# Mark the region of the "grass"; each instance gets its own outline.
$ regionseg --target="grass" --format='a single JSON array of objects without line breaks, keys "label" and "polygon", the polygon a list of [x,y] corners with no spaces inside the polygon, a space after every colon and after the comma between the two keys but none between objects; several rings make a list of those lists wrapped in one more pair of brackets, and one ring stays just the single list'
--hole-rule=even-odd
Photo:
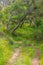
[{"label": "grass", "polygon": [[[31,62],[34,57],[35,53],[34,49],[31,47],[25,47],[23,48],[22,49],[20,55],[15,61],[13,65],[31,65]],[[40,61],[40,65],[43,65],[43,56],[41,56]]]},{"label": "grass", "polygon": [[[30,65],[31,59],[29,56],[29,54],[26,54],[28,53],[28,49],[26,53],[26,51],[27,48],[23,47],[25,48],[22,48],[21,52],[19,57],[15,60],[14,65],[20,65],[18,64],[23,65]],[[19,59],[19,60],[18,61],[18,59]]]},{"label": "grass", "polygon": [[5,38],[1,38],[3,39],[0,39],[0,65],[5,65],[5,64],[9,58],[9,57],[11,53],[10,47],[8,46],[8,42]]},{"label": "grass", "polygon": [[43,65],[43,58],[42,56],[40,63],[40,65]]},{"label": "grass", "polygon": [[[35,53],[33,46],[34,45],[37,47],[41,50],[41,57],[40,58],[41,60],[40,60],[41,65],[43,65],[43,43],[38,43],[38,42],[36,42],[37,41],[31,40],[32,34],[34,33],[35,30],[29,27],[28,24],[24,24],[23,27],[21,29],[20,28],[15,31],[13,35],[10,35],[9,33],[6,33],[6,35],[5,36],[2,36],[2,37],[0,36],[0,65],[5,65],[10,57],[11,55],[14,51],[15,48],[17,48],[22,45],[24,47],[22,49],[19,57],[15,60],[14,65],[30,65],[31,64],[31,60],[34,57]],[[1,27],[1,29],[0,30],[3,31],[3,28]],[[32,45],[30,47],[28,46],[30,44]],[[10,43],[13,42],[13,44]],[[9,38],[11,39],[9,40]],[[12,40],[10,41],[10,40]],[[28,45],[26,46],[26,45]],[[19,59],[19,60],[18,59]]]},{"label": "grass", "polygon": [[20,46],[17,44],[11,45],[9,41],[4,37],[2,38],[0,38],[0,65],[5,65],[13,52],[15,48],[18,48]]}]

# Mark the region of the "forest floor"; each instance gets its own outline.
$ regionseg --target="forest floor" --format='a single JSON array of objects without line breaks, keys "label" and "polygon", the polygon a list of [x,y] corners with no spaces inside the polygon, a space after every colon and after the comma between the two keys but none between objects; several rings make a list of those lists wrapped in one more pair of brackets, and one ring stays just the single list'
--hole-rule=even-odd
[{"label": "forest floor", "polygon": [[15,59],[16,61],[16,58],[20,55],[21,47],[18,48],[13,50],[15,50],[15,51],[11,57],[6,65],[13,65],[14,61]]},{"label": "forest floor", "polygon": [[[15,49],[15,51],[11,57],[6,65],[13,65],[15,60],[19,57],[22,47],[20,46],[19,48]],[[40,61],[39,57],[40,53],[39,49],[35,48],[34,49],[36,53],[35,56],[37,57],[34,57],[31,61],[31,65],[40,65]],[[19,59],[18,58],[18,60],[19,60]]]},{"label": "forest floor", "polygon": [[39,49],[38,48],[34,48],[35,50],[35,56],[32,60],[31,65],[40,65],[40,57],[41,53]]},{"label": "forest floor", "polygon": [[32,60],[32,64],[30,65],[40,65],[40,60],[37,58],[35,58]]},{"label": "forest floor", "polygon": [[[33,35],[35,29],[31,28],[27,24],[24,24],[23,27],[21,29],[20,28],[18,30],[14,32],[14,34],[13,35],[11,35],[9,33],[6,33],[6,36],[0,35],[0,65],[35,65],[36,64],[36,65],[39,65],[40,62],[40,65],[43,65],[43,42],[37,42],[36,39],[34,40],[32,35]],[[40,53],[41,53],[41,56],[40,56]],[[39,59],[39,57],[41,58]],[[10,40],[10,39],[12,39]],[[40,51],[42,51],[40,52]],[[22,46],[22,47],[21,46]],[[37,64],[36,63],[37,63]]]}]

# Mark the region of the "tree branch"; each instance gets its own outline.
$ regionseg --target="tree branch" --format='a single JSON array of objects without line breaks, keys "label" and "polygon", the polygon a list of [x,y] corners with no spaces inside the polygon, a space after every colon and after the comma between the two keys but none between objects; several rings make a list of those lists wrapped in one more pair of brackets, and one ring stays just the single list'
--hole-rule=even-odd
[{"label": "tree branch", "polygon": [[29,9],[25,11],[24,16],[22,16],[19,22],[16,26],[16,27],[13,28],[10,33],[12,34],[20,25],[22,21],[23,23],[23,21],[27,15],[33,14],[31,13],[36,9],[32,7],[33,8],[30,7]]}]

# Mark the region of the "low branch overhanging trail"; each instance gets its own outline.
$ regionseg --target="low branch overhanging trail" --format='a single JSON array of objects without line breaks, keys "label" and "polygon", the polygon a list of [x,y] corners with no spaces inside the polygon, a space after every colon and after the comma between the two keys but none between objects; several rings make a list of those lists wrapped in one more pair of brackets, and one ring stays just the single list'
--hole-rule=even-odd
[{"label": "low branch overhanging trail", "polygon": [[[37,7],[34,0],[31,0],[33,1],[29,4],[29,8],[26,8],[28,9],[24,12],[24,16],[22,16],[20,20],[17,22],[20,22],[16,25],[17,26],[13,28],[10,32],[12,34],[21,24],[22,22],[23,24],[24,19],[25,21],[26,16],[32,14],[33,11],[37,9]],[[32,4],[34,4],[34,7],[32,7]]]},{"label": "low branch overhanging trail", "polygon": [[20,48],[16,49],[11,58],[9,59],[7,64],[5,65],[13,65],[14,62],[20,54],[21,48],[23,47],[18,47]]},{"label": "low branch overhanging trail", "polygon": [[15,25],[17,26],[13,28],[10,33],[12,34],[20,25],[22,21],[23,22],[26,16],[32,14],[32,13],[36,8],[37,10],[37,7],[33,7],[35,8],[31,7],[24,13],[26,14],[22,17],[21,18],[21,19],[17,25]]}]

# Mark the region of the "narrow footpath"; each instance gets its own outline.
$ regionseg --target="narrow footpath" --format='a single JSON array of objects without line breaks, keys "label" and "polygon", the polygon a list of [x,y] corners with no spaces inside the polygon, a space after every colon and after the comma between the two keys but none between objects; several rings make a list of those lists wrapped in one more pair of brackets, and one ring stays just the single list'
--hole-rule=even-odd
[{"label": "narrow footpath", "polygon": [[20,46],[19,48],[15,50],[15,51],[11,57],[8,61],[9,62],[5,65],[13,65],[14,62],[20,54],[21,48]]}]

